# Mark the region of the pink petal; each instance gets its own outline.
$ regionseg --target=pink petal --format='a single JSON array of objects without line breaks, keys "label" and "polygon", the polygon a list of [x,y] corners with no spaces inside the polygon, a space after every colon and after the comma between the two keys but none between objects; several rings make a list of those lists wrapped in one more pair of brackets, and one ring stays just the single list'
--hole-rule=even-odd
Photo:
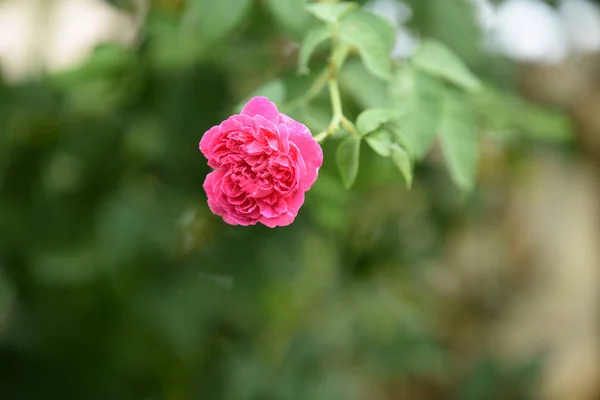
[{"label": "pink petal", "polygon": [[286,226],[291,224],[294,220],[297,215],[289,213],[284,213],[277,217],[273,218],[269,218],[262,216],[259,221],[266,226],[272,228],[279,226]]},{"label": "pink petal", "polygon": [[211,211],[216,215],[222,216],[226,214],[226,213],[214,192],[214,188],[222,178],[222,171],[217,170],[208,174],[205,179],[203,186],[208,198],[208,204]]},{"label": "pink petal", "polygon": [[287,154],[289,151],[289,133],[286,125],[282,124],[279,124],[278,129],[280,139],[283,146],[283,148],[281,149],[283,153]]},{"label": "pink petal", "polygon": [[277,124],[279,120],[279,112],[275,104],[271,102],[265,97],[259,97],[255,97],[249,100],[247,104],[243,108],[241,112],[242,115],[247,115],[253,117],[256,115],[260,115],[273,123]]},{"label": "pink petal", "polygon": [[306,167],[306,174],[301,177],[301,183],[304,190],[308,190],[316,180],[318,175],[318,171],[323,162],[323,153],[320,145],[315,141],[307,127],[285,115],[281,114],[280,118],[283,123],[287,126],[289,134],[289,140],[297,146],[304,160]]},{"label": "pink petal", "polygon": [[286,199],[287,204],[288,208],[288,212],[290,212],[296,215],[298,211],[303,204],[305,199],[305,192],[302,190],[297,190],[295,193],[288,197]]},{"label": "pink petal", "polygon": [[259,154],[263,153],[264,149],[264,145],[263,147],[259,142],[255,141],[252,141],[246,148],[248,154]]},{"label": "pink petal", "polygon": [[261,215],[267,218],[273,218],[278,216],[282,213],[276,211],[274,207],[270,204],[264,201],[258,201],[257,203],[259,206]]},{"label": "pink petal", "polygon": [[204,133],[199,144],[199,148],[205,157],[210,160],[212,151],[216,144],[221,138],[220,130],[219,126],[214,126]]}]

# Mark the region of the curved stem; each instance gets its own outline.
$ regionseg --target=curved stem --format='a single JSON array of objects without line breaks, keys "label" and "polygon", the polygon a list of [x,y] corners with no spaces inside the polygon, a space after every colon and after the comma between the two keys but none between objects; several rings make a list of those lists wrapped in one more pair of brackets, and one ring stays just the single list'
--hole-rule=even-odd
[{"label": "curved stem", "polygon": [[357,136],[361,136],[358,131],[354,124],[348,119],[344,116],[343,115],[341,121],[341,125],[353,135]]},{"label": "curved stem", "polygon": [[352,123],[344,116],[342,108],[341,97],[337,78],[338,72],[349,54],[350,46],[338,43],[335,36],[332,39],[334,49],[329,59],[328,65],[321,73],[317,79],[305,94],[288,105],[285,109],[289,112],[300,106],[305,105],[317,96],[327,82],[328,85],[333,115],[328,127],[314,136],[315,140],[320,143],[325,140],[328,136],[332,135],[339,129],[341,123],[353,134],[358,134]]},{"label": "curved stem", "polygon": [[324,130],[315,135],[314,138],[316,142],[321,143],[329,136],[329,130]]},{"label": "curved stem", "polygon": [[338,83],[336,77],[331,77],[328,82],[333,115],[330,123],[327,129],[320,132],[315,136],[315,140],[320,143],[329,136],[334,134],[339,128],[340,123],[345,118],[343,114],[341,102],[341,98]]}]

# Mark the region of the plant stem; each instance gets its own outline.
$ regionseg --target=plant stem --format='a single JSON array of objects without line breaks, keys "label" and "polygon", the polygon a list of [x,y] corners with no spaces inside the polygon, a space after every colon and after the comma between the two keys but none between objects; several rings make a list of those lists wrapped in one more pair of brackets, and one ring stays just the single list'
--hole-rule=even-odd
[{"label": "plant stem", "polygon": [[337,43],[335,36],[333,42],[334,52],[330,55],[328,66],[324,69],[311,87],[304,95],[292,102],[286,107],[286,111],[290,111],[309,102],[318,95],[327,82],[329,91],[333,115],[331,121],[326,129],[318,133],[314,138],[319,143],[325,140],[329,136],[334,134],[339,128],[341,122],[345,127],[350,126],[349,131],[353,134],[358,134],[352,123],[344,117],[342,107],[341,98],[337,76],[338,69],[340,69],[348,55],[350,49],[349,46]]},{"label": "plant stem", "polygon": [[343,114],[341,102],[341,98],[338,83],[334,77],[329,80],[329,88],[332,107],[333,115],[332,120],[329,127],[334,126],[337,127],[344,117]]},{"label": "plant stem", "polygon": [[353,123],[344,116],[342,116],[341,121],[340,120],[342,126],[352,134],[356,136],[361,136]]},{"label": "plant stem", "polygon": [[334,76],[329,78],[328,85],[329,89],[332,108],[333,113],[331,121],[327,129],[320,132],[315,136],[315,140],[320,143],[326,138],[331,135],[335,133],[339,128],[340,122],[344,119],[341,102],[341,98],[338,83]]},{"label": "plant stem", "polygon": [[324,130],[315,135],[314,138],[316,142],[321,143],[329,136],[329,132],[328,130]]}]

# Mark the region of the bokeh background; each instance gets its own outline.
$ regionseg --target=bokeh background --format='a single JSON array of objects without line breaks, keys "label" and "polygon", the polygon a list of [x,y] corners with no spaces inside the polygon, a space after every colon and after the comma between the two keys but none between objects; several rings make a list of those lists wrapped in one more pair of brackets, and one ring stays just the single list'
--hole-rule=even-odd
[{"label": "bokeh background", "polygon": [[[591,400],[600,398],[600,185],[600,3],[586,0],[423,0],[359,2],[393,21],[399,32],[394,56],[400,63],[423,37],[435,37],[453,48],[487,84],[478,101],[482,142],[476,191],[465,195],[452,186],[437,148],[417,168],[411,192],[393,166],[370,151],[363,151],[357,184],[349,192],[342,187],[334,161],[335,142],[324,144],[325,164],[295,223],[286,228],[230,227],[209,212],[201,184],[209,170],[196,146],[204,131],[228,117],[257,87],[276,79],[275,92],[283,83],[290,97],[303,92],[313,77],[296,76],[298,42],[313,20],[303,11],[301,0],[0,0],[0,398],[4,400],[80,399],[201,400],[518,400],[522,399]],[[340,76],[345,112],[354,117],[365,107],[380,105],[385,84],[369,76],[353,57]],[[298,112],[294,116],[316,131],[327,125],[330,110],[326,93]],[[229,9],[216,17],[208,11],[222,1]],[[326,51],[313,62],[326,63]],[[217,37],[214,26],[226,26]]]}]

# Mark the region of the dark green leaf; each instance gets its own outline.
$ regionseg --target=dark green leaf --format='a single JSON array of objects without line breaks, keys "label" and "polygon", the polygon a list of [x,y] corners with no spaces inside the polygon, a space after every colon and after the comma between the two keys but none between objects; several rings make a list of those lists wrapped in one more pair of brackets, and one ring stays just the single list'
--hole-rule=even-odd
[{"label": "dark green leaf", "polygon": [[357,48],[365,65],[371,73],[388,81],[391,77],[391,61],[390,57],[395,41],[395,34],[394,29],[387,20],[374,14],[359,10],[346,13],[341,19],[339,25],[339,36],[340,40]]},{"label": "dark green leaf", "polygon": [[440,129],[440,139],[446,162],[453,181],[458,187],[464,190],[468,190],[472,189],[474,185],[477,167],[479,139],[477,129],[475,116],[471,106],[463,97],[456,93],[448,92],[445,97],[442,121]]},{"label": "dark green leaf", "polygon": [[310,73],[308,66],[310,58],[318,46],[328,39],[331,35],[331,29],[327,26],[320,26],[309,31],[306,35],[302,43],[299,51],[298,68],[298,72],[302,74]]},{"label": "dark green leaf", "polygon": [[354,135],[350,135],[343,140],[338,147],[336,155],[337,164],[340,172],[343,184],[347,189],[351,188],[358,174],[361,138]]},{"label": "dark green leaf", "polygon": [[467,67],[464,63],[453,51],[443,44],[437,41],[429,40],[425,40],[419,47],[411,59],[413,65],[432,75],[440,77],[449,81],[469,91],[476,91],[481,89],[481,82]]},{"label": "dark green leaf", "polygon": [[435,139],[438,127],[441,110],[441,99],[444,89],[441,82],[419,71],[406,66],[399,70],[390,86],[390,93],[395,108],[402,113],[398,124],[405,136],[416,159],[421,159],[428,153]]},{"label": "dark green leaf", "polygon": [[329,23],[333,23],[338,22],[339,18],[351,10],[357,7],[357,4],[353,2],[344,2],[340,3],[312,3],[307,5],[306,7],[309,13],[313,15],[317,18],[325,22]]}]

